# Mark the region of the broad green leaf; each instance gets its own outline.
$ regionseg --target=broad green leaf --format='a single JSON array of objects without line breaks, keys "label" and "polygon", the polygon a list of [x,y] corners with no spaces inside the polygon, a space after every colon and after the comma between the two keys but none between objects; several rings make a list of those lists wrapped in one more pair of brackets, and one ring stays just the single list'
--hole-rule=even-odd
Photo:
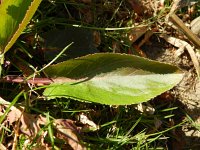
[{"label": "broad green leaf", "polygon": [[42,0],[3,0],[2,4],[0,6],[0,53],[2,53],[8,51],[15,42],[30,20],[37,9],[41,1]]},{"label": "broad green leaf", "polygon": [[100,103],[104,104],[115,105],[120,105],[133,104],[147,101],[164,92],[170,89],[178,83],[179,83],[183,75],[179,69],[175,66],[154,61],[131,55],[102,53],[103,54],[97,54],[89,55],[75,59],[70,60],[50,66],[44,70],[46,74],[54,80],[53,84],[46,88],[43,94],[49,99],[57,97],[63,97],[70,98],[82,101],[87,101]]}]

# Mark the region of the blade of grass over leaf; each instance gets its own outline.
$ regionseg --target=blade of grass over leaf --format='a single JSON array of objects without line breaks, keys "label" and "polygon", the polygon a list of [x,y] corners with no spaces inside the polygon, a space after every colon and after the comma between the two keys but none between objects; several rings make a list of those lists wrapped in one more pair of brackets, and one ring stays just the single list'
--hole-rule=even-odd
[{"label": "blade of grass over leaf", "polygon": [[53,133],[52,124],[50,120],[49,113],[46,113],[46,115],[48,126],[48,130],[49,136],[52,146],[53,148],[54,146],[54,140]]},{"label": "blade of grass over leaf", "polygon": [[[22,90],[13,100],[10,104],[8,102],[9,105],[5,112],[4,113],[0,118],[0,124],[2,124],[2,122],[10,110],[13,105],[15,105],[15,104],[23,93],[24,93],[24,90]],[[5,102],[3,101],[2,101],[3,103]],[[1,100],[0,102],[1,104]]]},{"label": "blade of grass over leaf", "polygon": [[37,72],[40,72],[52,64],[65,52],[73,43],[74,42],[71,43],[64,48],[56,57],[45,66],[41,69]]},{"label": "blade of grass over leaf", "polygon": [[142,58],[137,56],[121,54],[111,54],[107,53],[101,54],[97,54],[89,55],[75,59],[70,60],[50,66],[43,71],[55,82],[44,91],[44,95],[49,99],[57,97],[62,97],[71,98],[76,100],[94,102],[105,104],[114,105],[122,105],[138,103],[150,100],[152,98],[170,89],[182,80],[183,73],[175,66],[154,61]]}]

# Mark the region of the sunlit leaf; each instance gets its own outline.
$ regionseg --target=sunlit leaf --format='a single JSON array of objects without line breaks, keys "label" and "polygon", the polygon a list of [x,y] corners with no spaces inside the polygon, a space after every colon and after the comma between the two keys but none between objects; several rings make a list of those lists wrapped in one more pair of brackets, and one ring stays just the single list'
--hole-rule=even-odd
[{"label": "sunlit leaf", "polygon": [[87,101],[113,105],[122,105],[138,103],[150,100],[152,98],[170,89],[178,83],[179,83],[183,75],[177,67],[171,65],[158,62],[150,60],[135,56],[122,54],[108,54],[99,54],[89,55],[75,59],[67,61],[48,67],[45,71],[48,76],[54,78],[54,83],[49,86],[44,92],[44,95],[49,99],[57,97],[63,97],[70,98],[83,101]]},{"label": "sunlit leaf", "polygon": [[30,20],[37,9],[41,1],[42,0],[5,0],[1,3],[0,8],[0,53],[8,51],[20,35]]}]

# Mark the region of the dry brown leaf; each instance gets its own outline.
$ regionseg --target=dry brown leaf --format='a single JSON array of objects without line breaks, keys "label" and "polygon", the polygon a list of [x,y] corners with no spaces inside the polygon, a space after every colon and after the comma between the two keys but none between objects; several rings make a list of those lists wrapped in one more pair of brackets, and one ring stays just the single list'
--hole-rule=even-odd
[{"label": "dry brown leaf", "polygon": [[97,125],[86,116],[86,115],[82,113],[77,116],[77,117],[80,123],[82,123],[84,126],[81,131],[86,132],[91,131],[95,131],[99,129],[99,126]]},{"label": "dry brown leaf", "polygon": [[191,31],[195,34],[200,38],[200,16],[196,18],[191,22],[190,27],[191,25]]},{"label": "dry brown leaf", "polygon": [[128,1],[135,13],[137,13],[139,16],[148,17],[152,16],[152,12],[153,12],[152,8],[149,6],[151,6],[150,2],[152,1],[150,0],[141,0],[143,1],[139,0],[128,0]]},{"label": "dry brown leaf", "polygon": [[20,128],[21,132],[25,133],[26,134],[31,137],[35,137],[40,130],[40,125],[45,125],[46,123],[46,118],[45,118],[40,115],[35,115],[24,113],[23,113],[21,118],[20,119],[20,120],[22,124]]},{"label": "dry brown leaf", "polygon": [[178,39],[174,37],[169,36],[165,34],[163,34],[159,36],[164,39],[169,43],[176,47],[181,48],[183,48],[184,47],[188,52],[194,65],[195,69],[199,78],[200,75],[200,67],[199,62],[196,55],[194,51],[194,47],[193,49],[192,46],[188,43],[182,40]]},{"label": "dry brown leaf", "polygon": [[10,109],[12,110],[8,113],[7,118],[7,120],[11,126],[14,122],[15,122],[19,120],[20,116],[22,115],[22,111],[14,107],[12,108],[14,109]]},{"label": "dry brown leaf", "polygon": [[100,32],[96,31],[93,31],[93,36],[94,46],[97,47],[101,44],[101,41]]},{"label": "dry brown leaf", "polygon": [[120,44],[118,42],[114,41],[112,43],[112,47],[113,53],[120,53],[121,51]]},{"label": "dry brown leaf", "polygon": [[[135,50],[136,52],[137,50],[137,53],[141,56],[146,58],[147,56],[140,47],[134,44],[132,44],[132,45]],[[131,53],[130,52],[130,54],[131,54]]]},{"label": "dry brown leaf", "polygon": [[153,31],[151,30],[150,30],[146,31],[146,33],[144,34],[144,38],[142,39],[138,45],[138,47],[140,47],[144,44],[149,41],[150,37],[153,35]]},{"label": "dry brown leaf", "polygon": [[80,143],[80,140],[77,135],[79,134],[80,128],[75,125],[75,122],[69,119],[58,119],[54,120],[54,125],[58,132],[57,133],[57,138],[63,139],[64,140],[70,145],[73,150],[83,150],[87,149]]},{"label": "dry brown leaf", "polygon": [[177,10],[182,8],[186,6],[191,6],[197,3],[197,1],[195,2],[196,1],[186,0],[174,0],[173,3],[172,7],[171,8],[170,13],[173,13],[177,11]]},{"label": "dry brown leaf", "polygon": [[128,0],[129,3],[132,7],[135,13],[137,13],[139,15],[143,15],[144,11],[143,13],[144,7],[139,1],[135,0]]},{"label": "dry brown leaf", "polygon": [[[39,144],[34,145],[31,150],[52,150],[52,146],[50,144],[46,143],[45,142],[45,137],[47,136],[48,132],[49,131],[47,131],[43,132],[43,133],[39,138],[38,137],[36,142]],[[32,139],[27,139],[24,141],[23,148],[22,150],[27,150],[29,145],[32,144]]]},{"label": "dry brown leaf", "polygon": [[7,118],[7,120],[11,126],[14,122],[15,122],[19,120],[21,122],[20,131],[25,134],[29,136],[30,137],[35,137],[38,132],[39,132],[40,128],[40,124],[44,125],[45,123],[46,125],[46,118],[45,118],[40,115],[34,115],[23,112],[23,110],[21,110],[13,106],[12,110],[8,113]]},{"label": "dry brown leaf", "polygon": [[196,47],[200,48],[200,40],[197,36],[197,35],[192,32],[184,23],[177,15],[172,13],[173,14],[169,14],[170,22],[171,20],[173,24],[179,28],[179,30],[181,30],[185,35]]},{"label": "dry brown leaf", "polygon": [[5,109],[3,108],[6,108],[2,105],[0,105],[0,115],[1,117],[4,113]]},{"label": "dry brown leaf", "polygon": [[[29,114],[23,111],[25,110],[21,108],[17,108],[14,106],[12,106],[10,111],[7,116],[6,121],[5,119],[4,123],[7,122],[11,125],[16,126],[16,122],[20,122],[21,123],[20,127],[20,131],[30,137],[30,138],[34,138],[40,130],[40,125],[44,125],[48,123],[47,122],[46,118],[39,115]],[[74,121],[67,119],[56,119],[58,120],[54,120],[54,125],[57,131],[58,131],[57,136],[57,138],[63,139],[75,150],[85,150],[86,148],[81,144],[80,140],[77,135],[81,132],[80,131],[81,127],[77,127],[75,124],[75,121]],[[38,146],[40,147],[35,147],[35,149],[41,148],[45,149],[49,149],[50,147],[46,144],[44,142],[45,133],[48,134],[46,133],[48,132],[44,132],[39,139],[40,146],[39,144]],[[9,103],[4,100],[0,98],[0,102],[6,106],[4,107],[8,107]],[[31,142],[30,139],[25,143],[29,143]]]},{"label": "dry brown leaf", "polygon": [[[19,132],[20,130],[20,133],[23,133],[30,137],[31,138],[26,140],[24,144],[24,148],[26,148],[27,145],[32,142],[32,141],[29,139],[34,138],[39,131],[40,130],[40,126],[42,123],[42,125],[46,124],[46,118],[42,117],[41,115],[37,115],[29,114],[24,112],[24,108],[20,107],[18,108],[14,106],[13,105],[10,109],[10,111],[6,117],[6,118],[2,124],[7,124],[12,125],[15,133],[14,136],[14,140],[10,141],[10,144],[7,144],[7,147],[11,147],[14,149],[16,148],[17,140],[18,140]],[[0,103],[6,108],[11,104],[0,97]],[[37,139],[41,146],[43,146],[45,145],[43,141],[42,143],[42,139],[44,139],[44,133]]]},{"label": "dry brown leaf", "polygon": [[165,0],[159,0],[159,6],[162,8],[164,8],[164,4]]},{"label": "dry brown leaf", "polygon": [[159,129],[161,127],[162,123],[161,119],[160,121],[156,116],[154,119],[154,124],[156,129]]},{"label": "dry brown leaf", "polygon": [[7,148],[2,144],[0,144],[0,149],[3,150],[7,150]]},{"label": "dry brown leaf", "polygon": [[84,22],[88,23],[92,23],[93,21],[94,20],[92,10],[91,12],[90,8],[86,8],[88,9],[81,9],[81,13],[83,14],[83,18]]},{"label": "dry brown leaf", "polygon": [[147,103],[147,105],[145,105],[141,103],[137,105],[136,104],[135,109],[136,109],[142,113],[147,114],[152,114],[150,115],[154,114],[155,110],[151,105]]},{"label": "dry brown leaf", "polygon": [[53,149],[47,146],[38,146],[36,147],[35,147],[31,150],[51,150]]},{"label": "dry brown leaf", "polygon": [[148,28],[147,26],[139,26],[134,28],[128,33],[128,35],[127,36],[129,41],[133,43],[138,39],[145,33],[147,33],[145,32],[149,29]]},{"label": "dry brown leaf", "polygon": [[80,0],[84,3],[87,3],[88,4],[92,2],[92,0]]}]

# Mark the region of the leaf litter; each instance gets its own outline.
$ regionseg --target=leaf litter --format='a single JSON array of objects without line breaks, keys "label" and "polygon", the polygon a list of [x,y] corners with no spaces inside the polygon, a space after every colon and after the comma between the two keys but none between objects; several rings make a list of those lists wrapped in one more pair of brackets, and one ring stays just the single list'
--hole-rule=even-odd
[{"label": "leaf litter", "polygon": [[[19,108],[12,106],[2,125],[6,125],[14,127],[13,128],[15,133],[14,134],[19,136],[19,135],[23,133],[24,134],[29,138],[26,143],[25,146],[29,144],[37,137],[37,141],[43,145],[40,145],[40,149],[42,147],[48,148],[48,145],[44,143],[43,139],[46,135],[46,131],[42,130],[41,126],[44,126],[48,124],[47,118],[46,117],[41,115],[31,114],[24,112],[24,108],[21,107]],[[84,150],[85,148],[83,144],[82,146],[79,136],[81,134],[82,130],[83,127],[80,127],[76,126],[76,122],[72,120],[68,119],[55,119],[54,118],[53,123],[56,133],[56,138],[61,139],[62,139],[74,150]],[[95,123],[85,118],[85,122],[84,123],[82,118],[80,123],[84,124],[88,123],[88,127],[85,126],[84,129],[89,131],[89,126],[93,127],[95,126],[96,127]],[[9,103],[1,98],[1,103],[0,108],[7,107]],[[13,141],[13,148],[15,145],[16,141]],[[4,113],[4,109],[1,109],[1,113]],[[39,139],[37,136],[40,135]],[[2,127],[1,125],[1,129],[2,131]],[[5,145],[5,147],[7,146],[9,145]]]}]

